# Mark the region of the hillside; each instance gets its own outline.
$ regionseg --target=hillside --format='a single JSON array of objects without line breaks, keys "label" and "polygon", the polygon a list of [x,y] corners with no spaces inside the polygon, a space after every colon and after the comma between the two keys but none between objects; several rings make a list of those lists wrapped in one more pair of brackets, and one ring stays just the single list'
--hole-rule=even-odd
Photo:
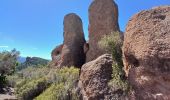
[{"label": "hillside", "polygon": [[[26,57],[25,60],[22,64],[21,62],[17,68],[19,70],[26,69],[24,68],[31,67],[38,67],[36,66],[40,65],[44,66],[47,65],[49,62],[50,61],[42,58],[36,57]],[[21,58],[21,60],[24,60],[24,59]]]},{"label": "hillside", "polygon": [[26,61],[26,57],[21,57],[20,55],[17,59],[18,62],[20,63],[24,63]]}]

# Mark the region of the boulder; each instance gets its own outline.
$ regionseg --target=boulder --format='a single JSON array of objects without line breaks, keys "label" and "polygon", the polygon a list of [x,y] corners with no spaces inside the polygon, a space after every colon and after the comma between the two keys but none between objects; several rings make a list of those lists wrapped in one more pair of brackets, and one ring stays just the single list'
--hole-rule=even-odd
[{"label": "boulder", "polygon": [[170,6],[161,6],[151,9],[152,10],[143,11],[139,13],[132,17],[132,18],[128,23],[126,29],[124,40],[123,51],[123,56],[124,68],[128,77],[129,81],[133,88],[135,93],[134,92],[135,98],[137,100],[170,100]]},{"label": "boulder", "polygon": [[90,6],[89,9],[89,51],[87,53],[86,58],[86,62],[91,61],[95,59],[101,55],[107,52],[104,51],[106,50],[102,50],[98,45],[99,40],[100,41],[103,36],[103,35],[107,35],[112,33],[110,32],[119,31],[118,18],[118,8],[116,3],[112,0],[94,0]]},{"label": "boulder", "polygon": [[54,64],[54,66],[56,66],[60,64],[61,56],[63,45],[64,44],[58,46],[52,51],[51,55],[52,59],[52,61]]},{"label": "boulder", "polygon": [[83,30],[82,21],[79,16],[73,13],[69,14],[64,17],[64,41],[62,49],[61,58],[61,62],[59,66],[61,67],[66,66],[70,67],[71,66],[80,67],[84,64],[85,60],[84,48],[83,48],[86,41],[85,42],[84,34]]},{"label": "boulder", "polygon": [[79,85],[78,83],[82,96],[83,96],[83,100],[103,100],[108,93],[109,90],[108,85],[109,80],[111,80],[112,70],[112,59],[111,55],[107,54],[106,54],[99,57],[95,60],[87,63],[82,66],[81,73],[79,81]]}]

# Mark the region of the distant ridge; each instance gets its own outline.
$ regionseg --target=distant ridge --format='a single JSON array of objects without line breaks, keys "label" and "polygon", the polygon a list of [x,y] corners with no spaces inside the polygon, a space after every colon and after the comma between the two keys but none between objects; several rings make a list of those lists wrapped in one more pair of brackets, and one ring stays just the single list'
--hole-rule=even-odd
[{"label": "distant ridge", "polygon": [[18,62],[20,63],[24,63],[26,61],[26,57],[21,57],[20,55],[17,59]]},{"label": "distant ridge", "polygon": [[16,68],[19,70],[26,69],[24,68],[31,67],[37,67],[39,65],[46,66],[48,64],[49,60],[38,57],[24,57],[26,58],[22,57],[19,57],[18,60],[19,64],[20,63],[18,67]]}]

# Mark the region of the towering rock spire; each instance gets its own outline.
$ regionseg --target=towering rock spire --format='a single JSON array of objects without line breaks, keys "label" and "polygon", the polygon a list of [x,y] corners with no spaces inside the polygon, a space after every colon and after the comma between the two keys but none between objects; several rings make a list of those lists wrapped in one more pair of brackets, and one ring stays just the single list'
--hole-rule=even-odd
[{"label": "towering rock spire", "polygon": [[100,49],[102,48],[99,48],[98,43],[104,35],[106,35],[110,34],[110,33],[115,31],[119,31],[118,16],[118,8],[116,3],[112,0],[94,0],[90,6],[89,9],[89,51],[87,53],[86,62],[96,59],[96,58],[106,52],[103,52],[105,51]]},{"label": "towering rock spire", "polygon": [[84,35],[82,22],[81,18],[77,15],[73,13],[70,14],[66,15],[64,18],[64,41],[61,54],[61,62],[59,66],[61,67],[64,66],[70,66],[81,67],[83,63],[84,65],[85,60],[85,56],[84,52],[83,47],[85,43],[85,40]]}]

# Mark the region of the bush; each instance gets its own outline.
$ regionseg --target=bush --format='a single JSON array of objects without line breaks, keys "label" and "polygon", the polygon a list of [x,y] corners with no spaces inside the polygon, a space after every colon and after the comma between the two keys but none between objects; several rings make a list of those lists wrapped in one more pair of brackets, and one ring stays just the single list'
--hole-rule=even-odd
[{"label": "bush", "polygon": [[7,81],[6,76],[1,76],[0,74],[0,93],[4,91],[3,90],[2,88],[3,88],[7,85]]},{"label": "bush", "polygon": [[17,62],[17,57],[19,56],[19,52],[14,49],[10,52],[6,51],[0,52],[0,90],[2,90],[2,88],[6,87],[7,80],[5,79],[7,79],[6,76],[9,75],[13,74],[15,71],[15,67],[16,67],[18,63]]},{"label": "bush", "polygon": [[50,71],[50,69],[49,68],[45,66],[37,67],[36,68],[31,66],[18,72],[18,74],[21,78],[32,79],[38,79],[47,75]]},{"label": "bush", "polygon": [[99,40],[99,46],[103,49],[107,51],[107,52],[112,54],[113,60],[114,62],[112,66],[113,66],[112,79],[109,84],[109,86],[112,86],[120,88],[124,91],[128,91],[129,85],[126,79],[124,70],[123,69],[122,53],[122,48],[123,42],[120,38],[120,33],[118,32],[113,32],[109,35],[105,35],[101,40],[100,42]]},{"label": "bush", "polygon": [[49,84],[46,78],[39,78],[41,79],[36,80],[38,79],[29,81],[27,79],[27,81],[25,80],[20,83],[20,85],[19,83],[17,87],[18,87],[20,88],[16,88],[16,93],[18,98],[22,100],[31,100],[35,97],[37,96],[48,87]]},{"label": "bush", "polygon": [[23,79],[19,78],[18,74],[13,74],[15,75],[11,75],[6,77],[7,79],[7,86],[10,87],[14,88],[16,86],[16,82],[20,81],[21,80]]},{"label": "bush", "polygon": [[36,68],[30,67],[29,67],[16,73],[12,76],[7,76],[8,84],[10,86],[15,87],[15,93],[19,99],[29,100],[32,99],[37,96],[45,90],[50,84],[48,81],[46,76],[47,76],[50,71],[50,69],[44,66]]},{"label": "bush", "polygon": [[79,75],[79,69],[73,68],[74,67],[69,68],[65,67],[65,68],[54,71],[54,70],[50,72],[49,77],[48,75],[48,80],[49,78],[50,82],[54,82],[53,83],[49,88],[36,98],[36,100],[80,100],[77,98],[79,98],[77,94],[76,93],[76,88],[75,90],[78,81]]},{"label": "bush", "polygon": [[[23,70],[18,73],[18,79],[16,82],[16,88],[15,86],[16,94],[20,100],[28,100],[33,99],[37,96],[36,100],[64,100],[67,98],[72,98],[72,100],[77,100],[78,97],[76,93],[75,88],[77,84],[79,76],[79,69],[73,68],[74,67],[67,68],[69,67],[65,67],[62,69],[49,69],[44,67],[42,68],[28,68]],[[13,79],[16,77],[12,77]],[[58,99],[59,98],[61,99]]]},{"label": "bush", "polygon": [[15,73],[12,75],[10,75],[6,77],[7,79],[6,78],[7,84],[7,86],[11,87],[15,87],[17,83],[18,84],[20,82],[27,80],[29,80],[29,81],[34,79],[38,79],[47,75],[48,74],[50,69],[46,67],[42,67],[36,68],[29,66],[31,67],[29,67],[25,69]]},{"label": "bush", "polygon": [[119,65],[123,66],[122,57],[122,48],[123,42],[120,38],[120,33],[118,32],[113,32],[109,35],[105,35],[99,42],[100,43],[98,43],[101,48],[102,49],[103,49],[107,52],[111,54],[112,54],[113,58],[113,60],[117,62]]},{"label": "bush", "polygon": [[111,86],[114,85],[114,87],[120,88],[121,89],[126,92],[128,92],[129,88],[129,85],[126,79],[124,78],[125,74],[124,72],[118,64],[114,64],[112,65],[113,69],[112,75],[112,79],[109,83],[109,86],[113,87]]}]

